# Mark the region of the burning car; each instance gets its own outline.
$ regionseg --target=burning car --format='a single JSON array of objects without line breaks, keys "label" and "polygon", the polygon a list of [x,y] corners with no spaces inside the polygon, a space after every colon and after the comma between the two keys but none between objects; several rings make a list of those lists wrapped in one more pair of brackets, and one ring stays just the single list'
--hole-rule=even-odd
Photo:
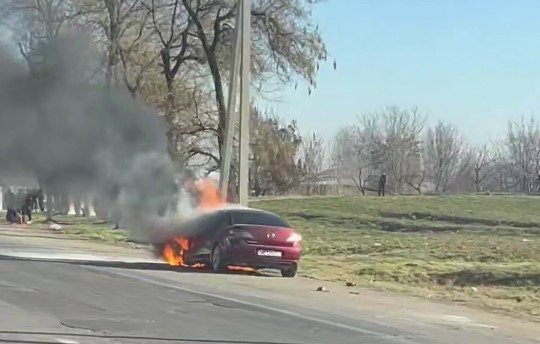
[{"label": "burning car", "polygon": [[302,250],[301,243],[301,236],[293,230],[287,222],[277,215],[269,212],[248,208],[224,208],[202,214],[182,224],[178,230],[173,229],[171,233],[183,233],[182,236],[174,236],[163,239],[156,246],[166,261],[173,265],[195,267],[210,266],[215,273],[224,271],[230,266],[249,267],[259,269],[279,269],[283,277],[295,277]]}]

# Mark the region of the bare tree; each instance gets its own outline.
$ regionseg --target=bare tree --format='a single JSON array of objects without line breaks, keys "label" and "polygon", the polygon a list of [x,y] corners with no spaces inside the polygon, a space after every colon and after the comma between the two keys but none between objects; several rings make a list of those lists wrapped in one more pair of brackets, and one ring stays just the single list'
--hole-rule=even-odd
[{"label": "bare tree", "polygon": [[362,134],[362,144],[368,164],[370,170],[378,174],[385,172],[389,179],[389,183],[394,192],[400,192],[407,183],[408,176],[415,175],[417,171],[421,169],[421,143],[420,136],[423,130],[426,118],[415,108],[408,110],[392,106],[385,108],[381,113],[369,114],[360,117],[359,130]]},{"label": "bare tree", "polygon": [[464,143],[456,127],[451,124],[440,121],[434,128],[429,128],[426,135],[425,152],[425,162],[431,177],[434,182],[436,192],[443,192],[447,191],[450,183],[465,167],[462,163],[461,159],[464,148]]},{"label": "bare tree", "polygon": [[334,141],[332,156],[332,162],[338,178],[348,177],[352,179],[359,190],[364,194],[366,190],[377,191],[373,176],[378,182],[378,176],[384,172],[388,175],[390,184],[394,192],[401,191],[407,184],[419,192],[424,181],[422,162],[420,137],[425,123],[425,117],[415,108],[409,110],[396,107],[388,107],[379,113],[367,114],[359,117],[357,125],[344,128],[339,132]]},{"label": "bare tree", "polygon": [[472,149],[470,153],[471,159],[472,179],[477,192],[480,192],[485,181],[489,177],[494,173],[493,167],[497,160],[497,153],[489,149],[487,145],[483,145],[483,146]]},{"label": "bare tree", "polygon": [[155,53],[156,47],[153,41],[154,32],[150,24],[150,10],[143,0],[70,0],[78,7],[78,23],[85,28],[104,55],[104,59],[102,64],[104,81],[107,86],[125,86],[134,98],[139,95],[139,90],[143,82],[143,78],[148,76],[147,71],[155,64],[158,57]]},{"label": "bare tree", "polygon": [[423,166],[423,162],[420,162],[420,166],[416,165],[418,162],[410,162],[415,165],[407,169],[411,172],[405,176],[405,180],[406,184],[416,191],[418,194],[422,194],[422,188],[424,183],[426,179],[426,172]]},{"label": "bare tree", "polygon": [[[252,70],[254,83],[264,80],[276,80],[276,76],[283,82],[290,82],[293,75],[298,75],[313,84],[318,62],[326,57],[326,50],[317,28],[311,24],[310,7],[312,2],[301,0],[282,1],[272,0],[260,0],[253,3],[252,14],[253,37]],[[229,68],[233,35],[232,31],[235,25],[234,16],[236,12],[237,2],[230,0],[222,1],[182,0],[182,5],[187,12],[194,28],[192,36],[197,38],[197,43],[204,55],[206,64],[210,72],[218,115],[218,127],[217,138],[219,151],[221,151],[226,120],[226,112],[224,86],[224,72]]]},{"label": "bare tree", "polygon": [[332,167],[334,168],[336,177],[340,186],[344,180],[351,180],[359,191],[364,195],[367,187],[366,183],[370,175],[371,168],[370,153],[370,128],[365,128],[358,125],[354,125],[346,127],[339,131],[334,140],[332,148],[331,159]]},{"label": "bare tree", "polygon": [[535,180],[540,174],[540,132],[538,124],[532,117],[527,121],[523,118],[515,122],[509,122],[506,143],[506,158],[511,169],[510,176],[513,180],[515,190],[519,192],[529,192]]},{"label": "bare tree", "polygon": [[30,69],[31,73],[33,73],[37,63],[42,61],[36,61],[36,56],[32,54],[41,44],[52,41],[77,17],[78,13],[75,7],[71,1],[61,0],[5,0],[0,3],[0,18],[12,32],[19,48],[20,53],[27,63]]},{"label": "bare tree", "polygon": [[324,139],[314,133],[302,141],[302,156],[301,160],[303,181],[307,186],[307,192],[309,195],[313,191],[313,187],[319,184],[320,180],[320,175],[324,167],[325,157],[325,150]]},{"label": "bare tree", "polygon": [[[216,1],[212,0],[141,0],[149,13],[149,26],[153,32],[154,46],[159,46],[162,74],[166,85],[165,90],[157,83],[155,87],[167,95],[165,105],[159,107],[170,126],[167,135],[171,153],[184,149],[189,157],[210,157],[219,164],[225,125],[225,89],[230,63],[234,29],[236,24],[235,17],[238,2],[233,0]],[[318,62],[326,57],[326,51],[318,30],[311,22],[310,11],[311,2],[297,0],[284,2],[277,0],[261,0],[253,2],[252,17],[253,34],[252,47],[252,79],[254,84],[278,80],[282,82],[290,82],[293,75],[299,75],[313,84]],[[199,100],[198,106],[207,106],[201,101],[210,102],[207,90],[212,89],[213,102],[207,103],[209,108],[214,107],[215,114],[213,119],[207,123],[198,122],[196,126],[182,124],[190,122],[188,112],[193,112],[190,101],[194,88],[205,96]],[[208,138],[208,133],[212,133],[216,144],[202,144],[201,137]],[[201,143],[195,147],[187,143],[193,139],[191,136],[196,136],[196,140]],[[120,52],[121,59],[126,48],[122,48]],[[196,133],[192,132],[195,127],[202,130]],[[136,0],[113,0],[131,2]]]}]

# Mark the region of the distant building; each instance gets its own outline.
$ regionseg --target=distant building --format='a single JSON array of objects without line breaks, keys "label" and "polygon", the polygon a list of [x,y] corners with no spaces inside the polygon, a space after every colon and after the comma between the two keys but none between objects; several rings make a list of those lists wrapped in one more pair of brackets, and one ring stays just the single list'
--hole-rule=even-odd
[{"label": "distant building", "polygon": [[317,182],[302,182],[300,186],[300,194],[324,195],[328,195],[349,194],[359,192],[352,178],[337,178],[336,168],[330,168],[322,171],[317,177]]}]

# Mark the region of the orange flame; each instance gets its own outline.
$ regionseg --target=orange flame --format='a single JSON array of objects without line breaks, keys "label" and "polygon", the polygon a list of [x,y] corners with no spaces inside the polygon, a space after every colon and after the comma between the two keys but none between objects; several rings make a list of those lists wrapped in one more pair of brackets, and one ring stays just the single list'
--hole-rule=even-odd
[{"label": "orange flame", "polygon": [[[163,246],[162,255],[163,259],[171,265],[196,268],[201,268],[205,265],[199,263],[192,265],[187,264],[185,257],[191,248],[191,243],[189,239],[185,237],[179,236],[174,238]],[[198,196],[198,202],[197,206],[199,211],[206,211],[221,208],[225,203],[225,202],[219,191],[218,187],[214,181],[210,179],[206,179],[199,182],[197,186]]]},{"label": "orange flame", "polygon": [[198,263],[190,265],[186,263],[185,257],[190,248],[190,242],[188,238],[182,237],[175,237],[171,242],[166,243],[161,254],[166,262],[173,266],[179,266],[195,268],[200,268],[204,267],[204,264]]},{"label": "orange flame", "polygon": [[198,186],[199,195],[198,206],[199,210],[203,211],[207,210],[211,210],[219,208],[225,204],[225,201],[220,192],[216,184],[213,180],[209,179],[204,179]]},{"label": "orange flame", "polygon": [[232,271],[236,271],[249,273],[253,273],[257,272],[257,270],[253,268],[249,267],[237,266],[228,266],[228,270]]}]

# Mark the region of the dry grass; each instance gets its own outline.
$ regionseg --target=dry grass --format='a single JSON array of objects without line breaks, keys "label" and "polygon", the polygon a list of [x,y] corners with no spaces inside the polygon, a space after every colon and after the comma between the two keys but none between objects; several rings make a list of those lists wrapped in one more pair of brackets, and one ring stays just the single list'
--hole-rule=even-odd
[{"label": "dry grass", "polygon": [[[77,237],[77,238],[105,242],[116,245],[126,243],[128,239],[123,231],[113,230],[113,224],[105,221],[101,221],[94,218],[88,218],[71,216],[55,215],[54,220],[60,224],[61,229],[54,233],[64,234]],[[44,223],[46,218],[44,214],[38,213],[33,215],[33,221],[31,225],[28,225],[32,228],[41,228],[45,229],[49,228],[52,223]]]},{"label": "dry grass", "polygon": [[540,319],[540,198],[520,196],[488,196],[456,195],[452,196],[354,197],[283,200],[256,202],[254,206],[275,212],[283,216],[303,234],[305,251],[301,272],[305,276],[327,280],[353,281],[361,285],[388,289],[423,296],[469,303],[516,314],[523,314]]}]

